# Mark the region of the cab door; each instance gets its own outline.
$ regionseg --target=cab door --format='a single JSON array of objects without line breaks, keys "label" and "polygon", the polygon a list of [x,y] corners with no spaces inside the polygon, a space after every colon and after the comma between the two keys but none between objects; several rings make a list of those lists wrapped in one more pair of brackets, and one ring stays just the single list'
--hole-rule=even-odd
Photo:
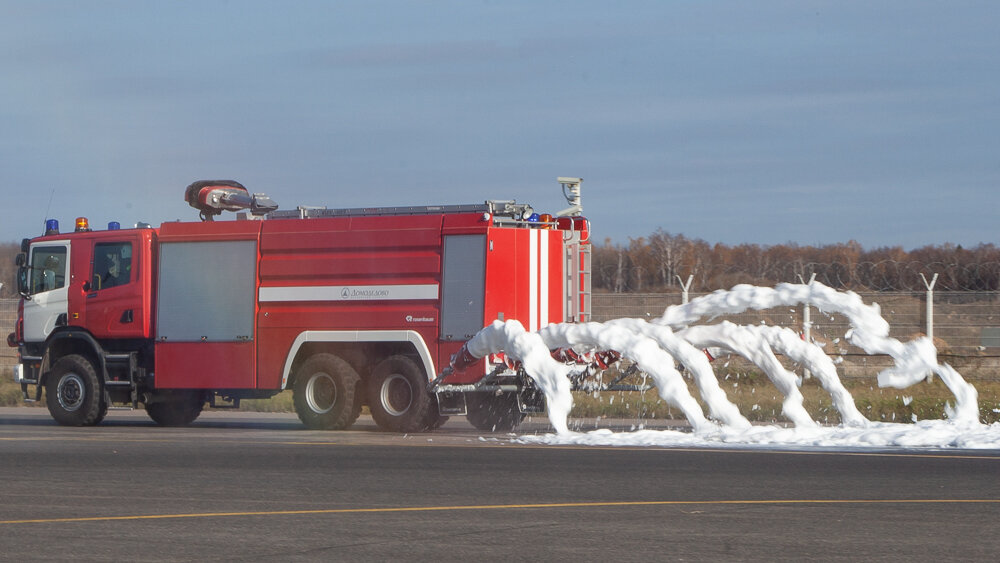
[{"label": "cab door", "polygon": [[120,235],[110,238],[93,239],[88,276],[82,286],[85,294],[82,315],[85,325],[97,339],[141,338],[147,336],[145,328],[147,324],[140,281],[139,238],[136,231],[121,231]]},{"label": "cab door", "polygon": [[28,286],[28,298],[24,303],[24,337],[26,342],[43,342],[57,326],[65,325],[67,321],[70,274],[70,240],[38,242],[32,245],[30,251]]}]

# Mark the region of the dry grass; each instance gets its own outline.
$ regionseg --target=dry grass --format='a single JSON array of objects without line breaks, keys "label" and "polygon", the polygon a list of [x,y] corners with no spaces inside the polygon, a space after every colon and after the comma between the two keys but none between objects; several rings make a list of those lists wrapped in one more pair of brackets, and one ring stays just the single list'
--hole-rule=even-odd
[{"label": "dry grass", "polygon": [[292,391],[288,390],[280,393],[269,399],[263,399],[241,400],[239,410],[243,411],[258,412],[294,412],[294,408]]},{"label": "dry grass", "polygon": [[[911,423],[915,420],[944,418],[946,404],[954,404],[954,396],[939,378],[912,386],[904,390],[877,387],[874,377],[870,380],[846,380],[844,385],[854,398],[856,405],[862,414],[872,421]],[[653,389],[644,393],[632,392],[607,392],[576,395],[573,415],[631,418],[684,418],[679,410],[666,404]],[[765,375],[759,372],[720,374],[720,383],[727,396],[749,420],[764,422],[788,422],[781,412],[784,397]],[[830,397],[815,378],[803,380],[800,388],[806,409],[815,421],[825,424],[838,424],[841,418]],[[1000,422],[1000,382],[980,381],[973,383],[979,393],[980,420],[987,423]],[[689,381],[690,393],[705,407],[694,385]]]},{"label": "dry grass", "polygon": [[[943,418],[946,403],[954,403],[954,396],[937,377],[932,382],[923,382],[904,390],[878,388],[873,375],[871,379],[845,381],[844,385],[852,395],[861,413],[871,420],[906,423],[918,420]],[[678,410],[667,405],[654,390],[643,392],[574,393],[575,407],[570,415],[580,417],[600,417],[635,419],[676,419],[684,417]],[[754,372],[723,371],[718,375],[721,386],[743,415],[752,421],[787,422],[781,414],[781,404],[784,398],[764,375]],[[803,380],[801,388],[806,408],[815,420],[825,424],[837,424],[841,420],[829,396],[820,386],[816,378]],[[978,389],[981,421],[988,423],[1000,421],[1000,381],[975,381],[973,385]],[[261,412],[293,412],[292,392],[285,391],[268,400],[242,400],[241,410]],[[24,406],[19,387],[9,379],[10,367],[5,367],[0,385],[0,406]],[[697,389],[689,379],[690,394],[700,401]]]}]

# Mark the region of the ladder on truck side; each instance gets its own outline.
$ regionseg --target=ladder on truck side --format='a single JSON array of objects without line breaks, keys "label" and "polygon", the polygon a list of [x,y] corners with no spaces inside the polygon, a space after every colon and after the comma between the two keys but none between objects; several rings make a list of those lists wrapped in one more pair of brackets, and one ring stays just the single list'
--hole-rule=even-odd
[{"label": "ladder on truck side", "polygon": [[592,249],[588,241],[580,240],[580,233],[574,231],[573,238],[565,244],[566,254],[567,292],[566,322],[590,322],[592,318],[592,291],[591,287],[592,279],[591,271],[592,261]]}]

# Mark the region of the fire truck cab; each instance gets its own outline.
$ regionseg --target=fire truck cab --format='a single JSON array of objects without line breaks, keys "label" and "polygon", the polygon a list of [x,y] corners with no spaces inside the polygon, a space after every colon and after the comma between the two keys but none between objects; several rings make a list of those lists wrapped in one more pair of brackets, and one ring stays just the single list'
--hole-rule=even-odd
[{"label": "fire truck cab", "polygon": [[[395,208],[334,209],[303,207],[282,212],[265,194],[251,194],[235,181],[197,181],[185,191],[186,200],[201,213],[202,221],[94,230],[81,217],[72,232],[60,233],[51,220],[44,236],[24,241],[18,260],[19,313],[9,344],[18,347],[20,361],[13,374],[27,401],[45,400],[54,419],[65,425],[97,425],[111,408],[143,408],[161,425],[184,425],[194,420],[206,405],[237,407],[241,399],[266,398],[290,388],[299,418],[311,429],[349,428],[366,404],[379,427],[404,433],[432,429],[451,415],[464,415],[480,429],[511,429],[528,413],[545,408],[540,395],[525,375],[509,368],[502,357],[486,358],[444,379],[441,373],[465,342],[493,320],[518,319],[530,331],[555,322],[589,321],[589,224],[579,211],[579,178],[560,178],[572,207],[556,216],[535,213],[530,206],[510,201],[488,201],[483,204]],[[222,210],[245,211],[230,221],[213,221]]]}]

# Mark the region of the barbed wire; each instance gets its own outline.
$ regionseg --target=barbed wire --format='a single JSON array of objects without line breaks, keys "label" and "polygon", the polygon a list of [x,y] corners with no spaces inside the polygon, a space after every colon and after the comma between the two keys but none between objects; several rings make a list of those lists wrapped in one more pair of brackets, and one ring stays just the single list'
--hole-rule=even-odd
[{"label": "barbed wire", "polygon": [[807,282],[812,274],[816,274],[816,280],[830,287],[860,291],[923,291],[927,289],[927,284],[937,277],[933,289],[943,291],[995,291],[1000,289],[1000,262],[963,265],[940,262],[925,263],[917,261],[902,262],[890,260],[875,262],[858,262],[852,266],[840,263],[825,264],[811,263],[802,265],[801,273],[786,267],[783,272],[779,271],[775,281],[781,278],[799,281],[799,276]]},{"label": "barbed wire", "polygon": [[691,291],[707,291],[728,288],[741,283],[770,286],[785,282],[796,283],[808,282],[814,274],[816,281],[838,290],[886,292],[891,291],[926,291],[929,283],[934,281],[934,291],[1000,291],[1000,262],[961,264],[942,262],[901,261],[887,260],[874,262],[866,261],[850,264],[839,262],[826,263],[804,262],[766,263],[750,268],[741,265],[705,264],[677,268],[669,272],[673,276],[663,275],[666,269],[635,265],[626,260],[622,263],[598,263],[594,260],[595,287],[618,293],[671,290],[679,289],[679,281],[693,275]]}]

